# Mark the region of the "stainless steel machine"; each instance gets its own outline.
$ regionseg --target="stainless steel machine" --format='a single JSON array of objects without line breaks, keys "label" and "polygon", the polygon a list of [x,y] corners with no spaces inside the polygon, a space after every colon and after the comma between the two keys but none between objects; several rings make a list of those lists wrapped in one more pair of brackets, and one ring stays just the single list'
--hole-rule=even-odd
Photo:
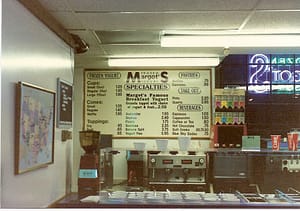
[{"label": "stainless steel machine", "polygon": [[112,150],[112,134],[100,134],[99,145],[99,151],[98,153],[100,157],[99,164],[99,175],[101,182],[101,188],[112,188],[113,184],[113,155],[120,153],[117,151]]},{"label": "stainless steel machine", "polygon": [[206,155],[203,153],[181,154],[167,153],[159,153],[157,154],[148,152],[148,180],[149,188],[153,190],[180,190],[182,191],[187,190],[191,191],[192,190],[198,191],[200,190],[205,191],[207,187],[206,184]]}]

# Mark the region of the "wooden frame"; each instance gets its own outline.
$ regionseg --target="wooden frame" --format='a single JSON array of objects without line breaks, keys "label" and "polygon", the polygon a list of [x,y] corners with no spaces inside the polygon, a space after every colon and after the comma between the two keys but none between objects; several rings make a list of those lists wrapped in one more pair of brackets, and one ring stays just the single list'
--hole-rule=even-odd
[{"label": "wooden frame", "polygon": [[57,127],[59,128],[68,129],[72,127],[72,102],[73,92],[73,88],[72,84],[59,78],[57,78]]},{"label": "wooden frame", "polygon": [[44,167],[54,162],[54,142],[55,120],[55,92],[50,90],[49,90],[23,82],[18,82],[16,86],[16,125],[15,148],[15,174],[19,174],[39,168]]}]

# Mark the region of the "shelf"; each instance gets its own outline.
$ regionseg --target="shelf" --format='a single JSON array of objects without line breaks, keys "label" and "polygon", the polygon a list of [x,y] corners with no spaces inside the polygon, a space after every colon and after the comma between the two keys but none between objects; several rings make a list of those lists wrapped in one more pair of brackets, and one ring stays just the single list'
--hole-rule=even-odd
[{"label": "shelf", "polygon": [[216,109],[215,107],[215,112],[245,112],[245,109],[243,108],[221,108],[217,107]]},{"label": "shelf", "polygon": [[214,124],[223,125],[240,125],[245,123],[245,92],[244,90],[234,89],[215,89],[214,92]]}]

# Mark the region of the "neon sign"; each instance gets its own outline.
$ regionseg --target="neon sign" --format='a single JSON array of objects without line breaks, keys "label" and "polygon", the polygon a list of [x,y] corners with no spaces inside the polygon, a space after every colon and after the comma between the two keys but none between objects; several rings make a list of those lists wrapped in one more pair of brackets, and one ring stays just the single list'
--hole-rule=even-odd
[{"label": "neon sign", "polygon": [[285,64],[289,65],[289,64],[291,65],[296,64],[300,64],[300,57],[289,56],[285,57],[278,57],[280,56],[276,57],[276,56],[272,58],[271,63],[274,64]]},{"label": "neon sign", "polygon": [[251,84],[263,84],[270,83],[269,75],[270,71],[270,64],[269,66],[270,61],[269,57],[263,54],[256,54],[249,58],[249,78],[248,83]]},{"label": "neon sign", "polygon": [[248,61],[249,68],[248,71],[248,89],[257,92],[268,92],[273,84],[272,90],[284,90],[289,92],[293,91],[293,87],[290,85],[300,84],[300,55],[289,54],[285,55],[276,55],[257,54],[253,55],[250,55]]}]

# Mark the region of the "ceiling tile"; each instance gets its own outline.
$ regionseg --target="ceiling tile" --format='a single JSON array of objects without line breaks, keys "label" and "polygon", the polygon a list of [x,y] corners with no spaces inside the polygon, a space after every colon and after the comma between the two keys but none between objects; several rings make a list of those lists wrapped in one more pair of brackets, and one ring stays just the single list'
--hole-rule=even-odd
[{"label": "ceiling tile", "polygon": [[78,17],[88,28],[92,28],[96,30],[140,30],[157,29],[155,30],[164,29],[201,29],[205,30],[210,29],[210,30],[217,29],[237,29],[242,24],[243,20],[248,14],[248,12],[200,12],[195,14],[187,13],[175,13],[151,14],[147,13],[141,14],[140,13],[136,14],[116,14],[82,13],[77,13]]},{"label": "ceiling tile", "polygon": [[221,10],[219,11],[228,10],[251,10],[254,6],[258,0],[246,0],[248,1],[240,0],[178,0],[149,0],[145,1],[141,0],[87,0],[84,1],[80,0],[69,0],[69,3],[75,11],[100,11],[104,12],[113,11],[136,11],[140,12],[159,11],[203,11],[207,10],[212,11]]},{"label": "ceiling tile", "polygon": [[143,57],[181,57],[179,56],[187,57],[194,56],[192,57],[203,56],[215,56],[221,53],[222,55],[223,51],[223,48],[168,48],[162,48],[158,45],[159,46],[147,46],[139,45],[131,46],[105,45],[103,47],[108,54],[109,55],[115,57],[132,57],[136,56]]},{"label": "ceiling tile", "polygon": [[261,9],[276,10],[293,10],[300,9],[300,1],[298,0],[261,0],[261,1],[258,5],[257,9]]},{"label": "ceiling tile", "polygon": [[71,10],[65,2],[64,0],[39,0],[40,3],[50,11],[71,11]]},{"label": "ceiling tile", "polygon": [[247,30],[258,30],[262,32],[274,31],[289,32],[300,32],[300,12],[294,12],[290,11],[292,12],[256,12],[253,16],[245,26],[244,29]]},{"label": "ceiling tile", "polygon": [[79,29],[85,29],[85,28],[82,23],[81,25],[81,20],[71,12],[65,12],[59,11],[61,12],[51,12],[51,13],[67,30],[72,29],[74,30]]}]

